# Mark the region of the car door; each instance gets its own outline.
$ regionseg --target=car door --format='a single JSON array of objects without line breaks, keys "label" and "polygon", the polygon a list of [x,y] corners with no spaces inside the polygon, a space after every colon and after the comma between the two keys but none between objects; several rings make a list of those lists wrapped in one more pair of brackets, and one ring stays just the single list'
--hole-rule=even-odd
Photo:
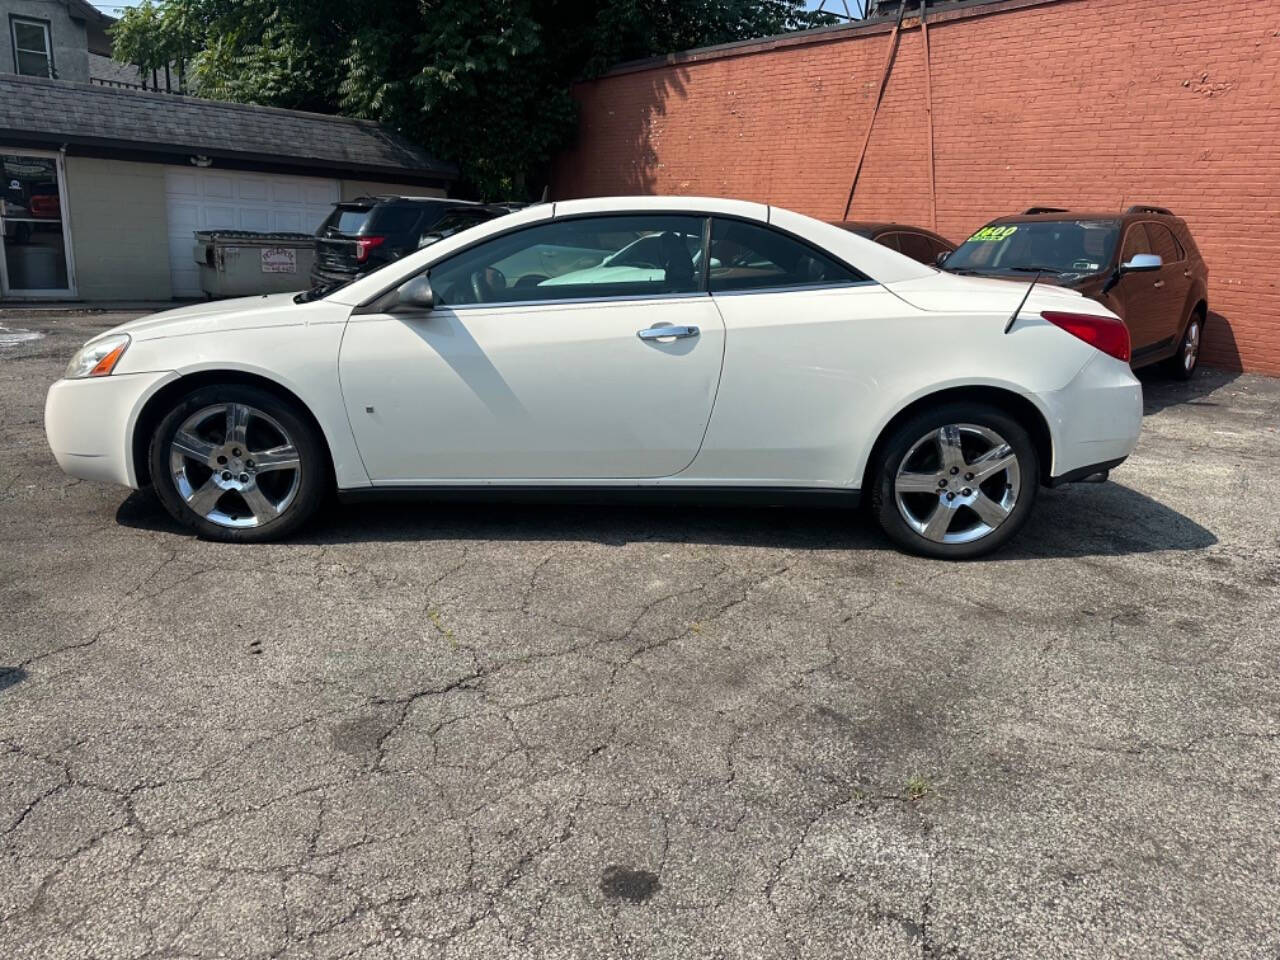
[{"label": "car door", "polygon": [[[679,472],[695,458],[706,428],[719,380],[725,329],[693,260],[701,245],[705,220],[694,215],[593,216],[544,222],[488,238],[428,268],[436,306],[416,313],[354,311],[344,337],[339,362],[342,390],[357,443],[370,479],[380,484],[507,480],[547,481],[662,477]],[[609,266],[606,258],[649,236],[660,237],[652,263]]]},{"label": "car door", "polygon": [[[874,357],[868,355],[867,342],[895,318],[918,312],[883,286],[785,232],[762,223],[714,217],[711,234],[709,287],[727,328],[724,370],[710,427],[699,456],[686,474],[702,482],[813,486],[816,478],[842,477],[853,483],[852,466],[865,451],[866,433],[872,426],[863,407],[866,386],[875,384]],[[866,363],[868,377],[850,376],[850,368]]]},{"label": "car door", "polygon": [[[1162,271],[1131,273],[1122,275],[1110,294],[1123,308],[1122,315],[1130,334],[1135,363],[1142,361],[1142,351],[1150,352],[1163,336],[1162,311],[1162,287],[1158,286]],[[1153,253],[1145,222],[1130,223],[1123,239],[1119,264],[1129,263],[1136,255]]]},{"label": "car door", "polygon": [[1156,314],[1153,318],[1153,343],[1162,351],[1173,348],[1182,333],[1182,325],[1186,318],[1187,302],[1192,282],[1184,252],[1170,229],[1159,222],[1150,221],[1145,224],[1153,252],[1163,258],[1162,270],[1152,274],[1156,300]]}]

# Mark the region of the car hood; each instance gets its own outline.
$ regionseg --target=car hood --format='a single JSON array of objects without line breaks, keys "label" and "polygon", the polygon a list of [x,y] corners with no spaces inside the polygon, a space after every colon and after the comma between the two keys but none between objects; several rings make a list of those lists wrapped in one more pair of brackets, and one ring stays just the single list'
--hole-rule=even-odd
[{"label": "car hood", "polygon": [[305,324],[311,320],[315,304],[298,304],[293,301],[295,293],[282,293],[199,303],[145,316],[115,328],[108,333],[126,333],[138,340],[277,325]]},{"label": "car hood", "polygon": [[[1013,311],[1027,293],[1034,275],[1018,280],[968,276],[939,272],[931,276],[887,285],[889,290],[913,306],[928,311],[978,312]],[[1032,298],[1037,305],[1047,304],[1040,309],[1051,309],[1055,303],[1063,309],[1080,309],[1081,292],[1052,284],[1042,279],[1036,286]]]}]

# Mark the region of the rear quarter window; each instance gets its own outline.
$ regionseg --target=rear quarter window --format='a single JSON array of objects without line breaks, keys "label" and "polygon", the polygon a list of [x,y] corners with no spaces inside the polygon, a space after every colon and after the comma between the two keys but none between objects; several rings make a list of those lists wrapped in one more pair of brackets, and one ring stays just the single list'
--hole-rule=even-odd
[{"label": "rear quarter window", "polygon": [[419,208],[404,206],[384,206],[374,208],[367,228],[364,232],[368,234],[388,235],[405,233],[414,229],[422,218],[424,211]]}]

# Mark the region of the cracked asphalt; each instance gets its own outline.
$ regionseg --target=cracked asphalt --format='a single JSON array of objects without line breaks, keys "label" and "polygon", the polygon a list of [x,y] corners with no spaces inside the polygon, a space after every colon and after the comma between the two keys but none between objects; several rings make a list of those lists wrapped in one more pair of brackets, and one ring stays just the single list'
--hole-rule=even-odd
[{"label": "cracked asphalt", "polygon": [[695,958],[1280,957],[1280,518],[1275,492],[1280,453],[1280,381],[1206,371],[1188,387],[1145,376],[1148,413],[1139,450],[1108,484],[1044,491],[1032,522],[1012,547],[990,561],[953,566],[896,554],[860,516],[833,511],[402,504],[336,507],[295,542],[248,547],[201,542],[177,530],[148,495],[65,479],[42,439],[43,392],[81,341],[125,316],[7,310],[0,325],[46,335],[0,346],[0,950],[2,958]]}]

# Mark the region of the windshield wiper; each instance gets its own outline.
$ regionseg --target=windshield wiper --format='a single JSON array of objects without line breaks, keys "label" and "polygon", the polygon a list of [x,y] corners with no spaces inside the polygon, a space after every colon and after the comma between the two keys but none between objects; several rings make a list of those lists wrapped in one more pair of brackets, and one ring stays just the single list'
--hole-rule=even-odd
[{"label": "windshield wiper", "polygon": [[1057,268],[1042,266],[1013,266],[1004,269],[1014,272],[1035,273],[1054,274],[1056,275],[1066,272]]},{"label": "windshield wiper", "polygon": [[305,304],[324,297],[335,290],[340,284],[335,285],[318,286],[296,294],[293,299],[296,304]]}]

